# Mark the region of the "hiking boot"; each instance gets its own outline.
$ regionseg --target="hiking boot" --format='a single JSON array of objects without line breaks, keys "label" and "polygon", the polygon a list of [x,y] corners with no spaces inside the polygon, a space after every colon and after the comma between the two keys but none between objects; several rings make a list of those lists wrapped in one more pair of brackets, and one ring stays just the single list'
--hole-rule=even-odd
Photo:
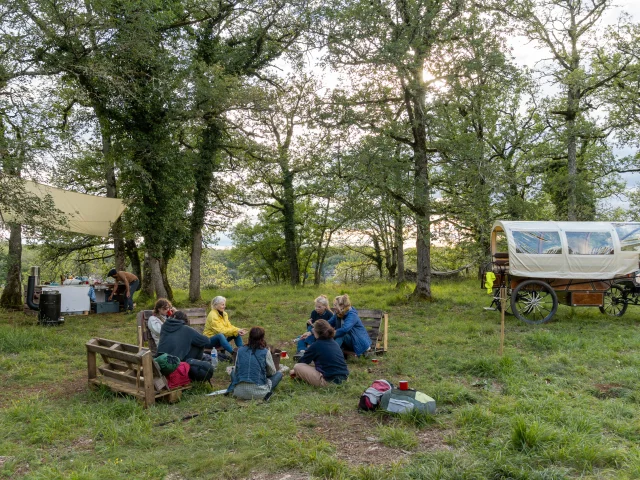
[{"label": "hiking boot", "polygon": [[301,359],[305,352],[305,350],[302,350],[298,352],[293,356],[294,361],[297,363]]},{"label": "hiking boot", "polygon": [[218,360],[220,361],[231,362],[232,360],[232,359],[231,355],[226,352],[219,352],[218,355]]}]

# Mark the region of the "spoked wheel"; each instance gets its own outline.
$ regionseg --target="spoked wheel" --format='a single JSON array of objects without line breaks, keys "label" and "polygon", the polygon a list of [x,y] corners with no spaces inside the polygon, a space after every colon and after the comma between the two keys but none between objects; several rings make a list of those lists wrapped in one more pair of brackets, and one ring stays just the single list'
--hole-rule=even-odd
[{"label": "spoked wheel", "polygon": [[511,297],[511,306],[513,314],[519,319],[529,324],[540,324],[549,321],[557,311],[558,303],[557,295],[551,286],[545,282],[540,280],[526,280],[518,285],[513,291]]},{"label": "spoked wheel", "polygon": [[[500,292],[500,288],[493,288],[493,297],[492,306],[495,306],[496,310],[500,313],[502,309],[501,304]],[[512,292],[510,288],[507,288],[507,293],[505,309],[505,315],[513,315],[511,307],[510,296]]]},{"label": "spoked wheel", "polygon": [[604,293],[603,306],[599,307],[601,313],[617,317],[621,317],[626,311],[628,305],[627,300],[627,295],[624,288],[620,285],[614,284]]}]

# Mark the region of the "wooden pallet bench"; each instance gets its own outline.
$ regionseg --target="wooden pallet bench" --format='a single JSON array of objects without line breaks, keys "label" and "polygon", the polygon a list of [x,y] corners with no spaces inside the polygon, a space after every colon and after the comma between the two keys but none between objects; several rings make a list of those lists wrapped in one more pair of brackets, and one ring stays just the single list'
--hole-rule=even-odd
[{"label": "wooden pallet bench", "polygon": [[[136,317],[138,337],[138,346],[141,347],[148,346],[154,356],[157,352],[157,346],[148,327],[148,319],[152,316],[153,312],[152,310],[143,310],[138,313]],[[188,316],[188,324],[197,330],[202,334],[207,315],[205,308],[190,308],[188,309],[181,309]]]},{"label": "wooden pallet bench", "polygon": [[[358,309],[358,314],[369,335],[371,342],[371,349],[366,355],[380,355],[385,353],[388,349],[388,314],[383,312],[382,310]],[[345,350],[344,352],[346,356],[355,356],[355,353],[350,351]]]},{"label": "wooden pallet bench", "polygon": [[[183,390],[191,387],[189,386],[169,389],[166,378],[162,375],[157,364],[153,360],[151,350],[133,345],[100,338],[94,338],[86,342],[88,374],[88,382],[91,389],[99,385],[104,385],[116,392],[129,394],[143,402],[145,408],[154,404],[156,400],[163,399],[171,403],[179,401]],[[98,355],[102,360],[102,364],[98,365]]]}]

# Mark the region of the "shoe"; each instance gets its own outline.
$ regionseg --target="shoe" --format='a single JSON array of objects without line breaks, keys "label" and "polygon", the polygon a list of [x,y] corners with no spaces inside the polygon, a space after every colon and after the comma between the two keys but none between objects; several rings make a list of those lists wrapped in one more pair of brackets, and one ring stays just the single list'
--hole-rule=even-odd
[{"label": "shoe", "polygon": [[301,359],[305,352],[305,350],[301,350],[301,351],[296,353],[293,357],[294,361],[297,362]]},{"label": "shoe", "polygon": [[273,395],[273,391],[269,391],[265,396],[263,399],[264,403],[267,403],[272,396]]},{"label": "shoe", "polygon": [[218,360],[221,361],[231,362],[232,360],[232,359],[231,355],[226,352],[219,352],[218,355]]}]

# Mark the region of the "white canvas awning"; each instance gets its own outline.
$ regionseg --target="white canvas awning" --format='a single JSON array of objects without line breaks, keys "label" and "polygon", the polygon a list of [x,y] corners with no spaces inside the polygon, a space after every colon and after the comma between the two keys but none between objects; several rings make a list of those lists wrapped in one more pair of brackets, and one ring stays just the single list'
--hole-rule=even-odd
[{"label": "white canvas awning", "polygon": [[639,270],[640,238],[640,223],[630,222],[566,222],[544,221],[496,221],[493,226],[492,241],[492,253],[499,251],[497,234],[504,232],[507,241],[509,258],[509,271],[512,275],[535,278],[586,279],[609,279],[630,274]]},{"label": "white canvas awning", "polygon": [[[66,225],[55,226],[60,229],[83,234],[107,237],[112,224],[117,220],[124,210],[125,206],[121,200],[116,198],[108,198],[68,191],[29,181],[25,181],[25,190],[43,199],[49,194],[53,200],[54,207],[62,212],[67,220]],[[28,223],[28,219],[22,219],[5,210],[1,213],[6,222]]]}]

